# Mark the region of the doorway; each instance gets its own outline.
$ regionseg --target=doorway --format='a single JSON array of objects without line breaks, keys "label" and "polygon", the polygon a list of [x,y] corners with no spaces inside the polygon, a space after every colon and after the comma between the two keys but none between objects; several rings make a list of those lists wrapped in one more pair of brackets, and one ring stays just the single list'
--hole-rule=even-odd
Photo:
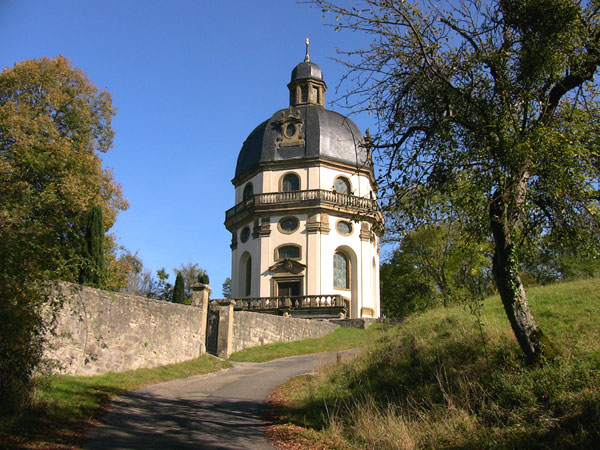
[{"label": "doorway", "polygon": [[301,296],[301,284],[300,280],[283,280],[281,281],[276,281],[277,290],[276,295],[279,297],[284,297]]}]

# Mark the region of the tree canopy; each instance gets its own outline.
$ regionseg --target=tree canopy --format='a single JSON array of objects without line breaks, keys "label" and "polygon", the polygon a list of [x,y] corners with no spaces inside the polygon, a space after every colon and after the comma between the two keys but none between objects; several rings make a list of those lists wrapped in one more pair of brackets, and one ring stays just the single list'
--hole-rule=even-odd
[{"label": "tree canopy", "polygon": [[518,270],[522,247],[530,236],[542,236],[592,252],[598,250],[599,224],[599,161],[598,144],[600,111],[594,78],[600,61],[600,2],[593,0],[499,0],[484,2],[477,0],[436,1],[364,0],[348,6],[322,0],[312,2],[334,17],[332,26],[366,33],[373,38],[369,47],[341,52],[340,60],[349,68],[347,78],[353,85],[343,98],[353,109],[374,114],[379,125],[372,147],[385,171],[381,184],[392,205],[416,189],[445,194],[452,193],[453,205],[465,213],[461,218],[465,226],[482,237],[491,236],[494,243],[492,271],[508,317],[520,345],[531,362],[539,362],[550,347],[529,308]]},{"label": "tree canopy", "polygon": [[109,93],[98,89],[80,69],[74,67],[65,57],[26,60],[0,72],[0,375],[0,409],[13,407],[26,396],[32,375],[41,360],[44,337],[52,325],[42,317],[42,310],[50,301],[50,289],[52,280],[77,281],[85,239],[87,212],[95,204],[102,209],[104,232],[112,226],[119,211],[128,206],[110,171],[102,167],[99,153],[105,152],[112,146],[113,136],[111,122],[114,111]]},{"label": "tree canopy", "polygon": [[75,280],[78,272],[77,262],[84,242],[87,211],[96,204],[102,209],[105,232],[112,226],[119,211],[127,208],[127,203],[123,198],[120,185],[115,182],[111,172],[103,167],[99,154],[107,151],[112,145],[114,134],[110,126],[114,111],[109,93],[98,89],[79,68],[74,68],[68,59],[61,57],[25,61],[3,71],[0,75],[0,195],[2,202],[0,221],[4,235],[20,235],[37,247],[35,260],[39,261],[41,267],[51,269],[64,280]]}]

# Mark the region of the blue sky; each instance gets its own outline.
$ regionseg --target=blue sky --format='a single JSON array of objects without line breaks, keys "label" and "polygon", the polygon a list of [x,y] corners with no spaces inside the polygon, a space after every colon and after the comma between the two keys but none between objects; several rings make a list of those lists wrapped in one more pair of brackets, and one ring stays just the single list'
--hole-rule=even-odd
[{"label": "blue sky", "polygon": [[[287,86],[292,68],[304,58],[304,38],[311,37],[311,59],[321,66],[329,89],[326,95],[328,103],[336,97],[335,89],[345,69],[333,60],[336,47],[353,48],[366,45],[365,37],[359,34],[339,33],[324,25],[321,11],[290,0],[224,0],[220,1],[148,0],[0,0],[0,67],[9,67],[18,61],[62,54],[83,70],[97,86],[110,92],[117,111],[113,124],[116,135],[113,148],[103,158],[106,166],[111,167],[130,204],[129,210],[121,213],[113,230],[120,244],[139,254],[145,265],[154,270],[164,267],[169,271],[183,263],[194,262],[209,272],[215,298],[221,295],[221,283],[230,275],[230,234],[223,225],[225,211],[234,205],[233,177],[238,153],[244,140],[255,126],[289,103]],[[351,116],[362,131],[372,125],[368,117]]]}]

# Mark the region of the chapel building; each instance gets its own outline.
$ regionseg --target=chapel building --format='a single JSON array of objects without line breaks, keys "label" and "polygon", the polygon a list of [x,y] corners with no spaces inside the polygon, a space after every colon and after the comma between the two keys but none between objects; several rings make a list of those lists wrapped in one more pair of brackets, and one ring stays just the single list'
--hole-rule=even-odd
[{"label": "chapel building", "polygon": [[345,116],[325,108],[326,85],[320,67],[310,60],[307,41],[306,57],[292,71],[289,87],[289,106],[276,112],[252,131],[242,146],[232,182],[235,187],[235,206],[226,212],[225,226],[232,234],[232,272],[231,299],[262,299],[262,305],[270,304],[268,299],[288,298],[323,306],[334,296],[344,301],[346,318],[380,317],[379,272],[379,240],[383,230],[383,217],[376,200],[377,188],[369,150],[361,133],[355,124]]}]

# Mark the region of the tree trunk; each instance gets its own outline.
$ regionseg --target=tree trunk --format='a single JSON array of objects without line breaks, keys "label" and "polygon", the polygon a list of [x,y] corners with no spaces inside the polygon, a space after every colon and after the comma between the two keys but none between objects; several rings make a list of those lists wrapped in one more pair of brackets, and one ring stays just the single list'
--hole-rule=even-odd
[{"label": "tree trunk", "polygon": [[530,363],[535,364],[542,362],[544,357],[551,353],[551,347],[549,342],[538,325],[529,307],[525,290],[519,274],[519,268],[515,245],[509,232],[510,228],[503,196],[495,195],[490,206],[491,229],[495,244],[492,269],[495,280],[505,311],[517,340]]}]

